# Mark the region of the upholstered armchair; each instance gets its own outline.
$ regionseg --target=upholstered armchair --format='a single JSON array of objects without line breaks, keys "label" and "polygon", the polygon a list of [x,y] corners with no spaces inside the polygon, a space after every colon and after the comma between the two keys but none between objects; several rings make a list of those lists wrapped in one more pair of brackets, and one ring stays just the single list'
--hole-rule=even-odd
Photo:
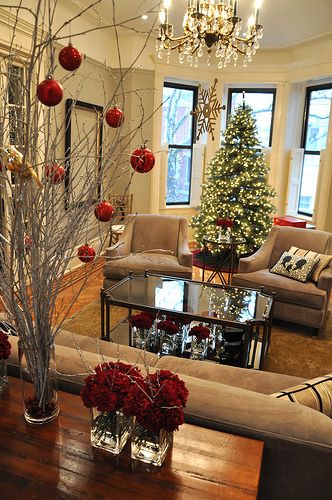
[{"label": "upholstered armchair", "polygon": [[146,270],[152,273],[192,279],[192,254],[189,249],[188,244],[187,221],[184,217],[167,215],[139,214],[128,216],[128,221],[122,234],[116,244],[106,249],[106,262],[104,266],[104,288],[108,288],[117,280],[122,279],[128,275],[131,270],[135,274],[142,274]]},{"label": "upholstered armchair", "polygon": [[289,251],[291,246],[327,255],[332,255],[332,234],[324,231],[298,228],[286,226],[273,226],[266,241],[258,251],[249,257],[240,259],[238,273],[233,276],[232,285],[252,288],[263,287],[266,293],[275,292],[276,296],[274,311],[274,317],[314,328],[314,334],[317,335],[324,326],[327,318],[332,282],[332,261],[319,275],[317,283],[309,279],[303,283],[290,278],[274,274],[269,271],[277,262],[284,251]]}]

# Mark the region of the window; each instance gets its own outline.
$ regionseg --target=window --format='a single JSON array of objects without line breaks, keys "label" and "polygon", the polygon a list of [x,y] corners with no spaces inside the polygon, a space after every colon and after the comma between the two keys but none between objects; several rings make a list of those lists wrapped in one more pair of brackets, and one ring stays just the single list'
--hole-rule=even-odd
[{"label": "window", "polygon": [[167,179],[166,182],[166,205],[181,205],[190,204],[190,200],[192,169],[193,149],[195,134],[195,121],[191,113],[196,106],[197,100],[197,88],[178,84],[165,83],[163,91],[162,126],[162,138],[161,142],[168,145]]},{"label": "window", "polygon": [[9,140],[10,144],[17,145],[23,144],[24,120],[24,67],[13,64],[8,65],[8,85],[7,89],[8,95],[8,106],[9,128]]},{"label": "window", "polygon": [[332,84],[322,86],[308,87],[306,93],[303,134],[301,147],[304,149],[303,162],[301,172],[301,176],[299,192],[298,213],[307,216],[312,216],[314,209],[320,160],[320,151],[326,147],[328,130],[332,96]]},{"label": "window", "polygon": [[275,89],[251,89],[238,88],[234,89],[230,89],[228,96],[228,114],[233,113],[234,109],[243,104],[243,91],[244,93],[245,103],[253,109],[253,115],[256,120],[258,135],[262,147],[270,147],[272,142],[272,135],[275,99],[276,92]]}]

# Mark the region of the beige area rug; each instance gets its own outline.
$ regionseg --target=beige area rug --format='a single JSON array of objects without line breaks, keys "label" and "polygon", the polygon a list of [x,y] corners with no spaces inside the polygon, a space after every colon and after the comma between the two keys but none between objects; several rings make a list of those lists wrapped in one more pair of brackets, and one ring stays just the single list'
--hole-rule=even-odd
[{"label": "beige area rug", "polygon": [[[280,373],[292,375],[309,379],[329,373],[332,373],[332,316],[331,314],[325,329],[318,338],[311,337],[311,329],[303,327],[298,325],[275,320],[273,325],[269,352],[265,359],[263,370],[276,373]],[[65,321],[63,328],[72,332],[93,337],[100,337],[100,303],[99,300],[88,305],[71,318]],[[112,306],[111,311],[111,315],[112,325],[114,325],[127,315],[127,309]]]}]

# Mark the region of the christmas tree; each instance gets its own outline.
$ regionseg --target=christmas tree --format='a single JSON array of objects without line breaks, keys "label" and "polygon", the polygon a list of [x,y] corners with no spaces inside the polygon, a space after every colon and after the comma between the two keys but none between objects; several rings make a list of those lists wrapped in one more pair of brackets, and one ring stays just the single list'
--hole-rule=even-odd
[{"label": "christmas tree", "polygon": [[243,255],[252,252],[263,244],[269,232],[272,222],[272,215],[276,210],[270,199],[276,196],[274,189],[267,183],[268,168],[260,148],[255,121],[250,107],[244,104],[237,108],[229,120],[221,147],[209,163],[207,174],[207,181],[202,185],[202,189],[200,213],[192,218],[191,225],[194,229],[195,238],[199,245],[203,246],[204,235],[217,240],[219,228],[216,224],[217,219],[223,218],[229,219],[234,223],[231,232],[233,237],[245,238],[246,244],[237,247],[238,254]]}]

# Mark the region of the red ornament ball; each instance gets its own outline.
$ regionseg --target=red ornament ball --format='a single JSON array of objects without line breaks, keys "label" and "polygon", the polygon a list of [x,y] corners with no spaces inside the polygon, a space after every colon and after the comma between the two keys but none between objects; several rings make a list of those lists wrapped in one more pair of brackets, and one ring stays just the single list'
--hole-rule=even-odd
[{"label": "red ornament ball", "polygon": [[59,184],[63,181],[65,174],[65,170],[63,166],[56,163],[51,164],[53,165],[48,165],[46,169],[46,176],[51,182],[55,184]]},{"label": "red ornament ball", "polygon": [[107,222],[111,219],[114,212],[114,209],[110,202],[105,201],[101,201],[95,208],[94,213],[97,219],[102,222]]},{"label": "red ornament ball", "polygon": [[108,125],[113,128],[117,128],[121,126],[124,120],[124,114],[122,110],[116,106],[111,109],[107,111],[105,118]]},{"label": "red ornament ball", "polygon": [[44,104],[49,107],[54,106],[60,103],[63,97],[63,88],[61,84],[57,81],[51,78],[48,78],[40,83],[37,87],[37,95],[39,100]]},{"label": "red ornament ball", "polygon": [[75,70],[76,69],[81,65],[82,59],[82,55],[77,49],[72,46],[72,44],[67,45],[69,46],[63,48],[60,52],[58,57],[60,65],[66,70],[71,71]]},{"label": "red ornament ball", "polygon": [[86,244],[85,244],[81,246],[80,246],[78,250],[77,255],[79,259],[80,260],[85,263],[89,263],[93,261],[95,257],[96,253],[94,249],[90,245]]},{"label": "red ornament ball", "polygon": [[130,162],[133,169],[140,173],[145,173],[150,171],[153,167],[155,163],[155,157],[153,153],[144,145],[134,151],[131,156]]}]

